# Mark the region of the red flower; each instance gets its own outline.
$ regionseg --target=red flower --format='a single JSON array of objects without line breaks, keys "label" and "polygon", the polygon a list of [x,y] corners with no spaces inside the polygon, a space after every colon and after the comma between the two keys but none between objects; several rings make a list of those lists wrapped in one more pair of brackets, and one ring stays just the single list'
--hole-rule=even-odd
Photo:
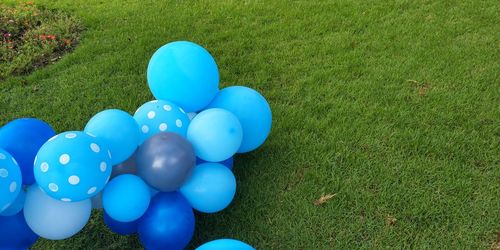
[{"label": "red flower", "polygon": [[9,33],[4,33],[3,36],[6,37],[11,37],[11,34]]}]

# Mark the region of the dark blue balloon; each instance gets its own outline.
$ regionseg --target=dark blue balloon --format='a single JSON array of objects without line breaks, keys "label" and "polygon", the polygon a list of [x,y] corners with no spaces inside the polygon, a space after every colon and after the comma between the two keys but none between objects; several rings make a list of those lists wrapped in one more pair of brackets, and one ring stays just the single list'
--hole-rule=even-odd
[{"label": "dark blue balloon", "polygon": [[[219,162],[217,162],[227,167],[232,170],[233,168],[233,164],[234,162],[233,157],[231,157],[226,160]],[[199,165],[203,163],[207,163],[207,161],[204,161],[204,160],[197,157],[196,160],[196,165]]]},{"label": "dark blue balloon", "polygon": [[29,227],[26,222],[24,217],[24,213],[22,211],[12,216],[0,216],[0,249],[27,249],[33,245],[37,240],[40,237],[34,233]]},{"label": "dark blue balloon", "polygon": [[104,221],[108,228],[115,233],[122,235],[128,235],[133,234],[137,232],[138,225],[138,221],[126,222],[120,222],[113,219],[105,212],[103,212]]},{"label": "dark blue balloon", "polygon": [[55,135],[55,131],[46,122],[33,118],[22,118],[11,121],[0,129],[0,148],[2,148],[11,154],[16,160],[21,168],[22,176],[22,181],[24,185],[30,185],[35,182],[33,168],[34,159],[38,151],[46,141]]},{"label": "dark blue balloon", "polygon": [[188,244],[192,238],[195,227],[195,220],[193,211],[187,200],[179,192],[170,192],[166,193],[162,192],[154,196],[147,211],[139,221],[138,231],[140,240],[147,250],[154,249],[184,249]]}]

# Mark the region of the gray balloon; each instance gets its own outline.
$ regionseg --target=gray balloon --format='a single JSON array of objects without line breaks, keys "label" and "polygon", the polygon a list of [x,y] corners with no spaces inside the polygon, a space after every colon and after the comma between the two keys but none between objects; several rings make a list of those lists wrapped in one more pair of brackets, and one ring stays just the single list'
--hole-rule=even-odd
[{"label": "gray balloon", "polygon": [[119,175],[126,174],[136,174],[137,170],[136,163],[136,159],[137,149],[127,160],[121,163],[114,166],[113,166],[111,175],[111,179]]},{"label": "gray balloon", "polygon": [[161,132],[147,139],[138,149],[136,158],[137,164],[137,174],[151,186],[156,189],[163,192],[170,192],[178,189],[190,175],[196,161],[194,150],[191,144],[186,139],[175,133],[165,132]]}]

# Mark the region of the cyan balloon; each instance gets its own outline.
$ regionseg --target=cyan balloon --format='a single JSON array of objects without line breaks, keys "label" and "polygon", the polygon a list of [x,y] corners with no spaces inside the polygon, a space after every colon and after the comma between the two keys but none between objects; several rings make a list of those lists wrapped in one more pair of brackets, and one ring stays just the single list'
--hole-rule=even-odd
[{"label": "cyan balloon", "polygon": [[108,228],[113,232],[122,235],[128,235],[133,234],[137,232],[138,222],[137,220],[130,222],[122,222],[115,220],[109,216],[106,212],[103,212],[103,215],[104,221]]},{"label": "cyan balloon", "polygon": [[0,213],[0,216],[12,216],[18,213],[24,208],[24,204],[26,195],[26,191],[25,188],[21,188],[21,189],[15,200],[12,202],[10,206],[6,208],[3,212]]},{"label": "cyan balloon", "polygon": [[243,129],[243,139],[240,147],[237,153],[243,153],[251,151],[263,144],[271,130],[272,118],[272,113],[269,105],[264,97],[257,91],[247,87],[239,86],[233,86],[222,89],[207,107],[208,108],[220,108],[225,109],[233,113],[239,120]]},{"label": "cyan balloon", "polygon": [[147,70],[147,78],[150,89],[155,98],[161,100],[168,100],[178,104],[188,112],[196,111],[200,110],[204,107],[211,101],[218,91],[219,75],[218,69],[215,61],[207,50],[200,46],[194,43],[186,41],[179,41],[166,44],[157,50],[153,55],[149,62]]},{"label": "cyan balloon", "polygon": [[16,161],[6,150],[0,149],[0,213],[7,209],[16,199],[20,191],[22,184],[22,180],[21,171]]},{"label": "cyan balloon", "polygon": [[24,185],[32,185],[35,181],[33,174],[33,163],[36,155],[41,146],[50,138],[55,135],[55,131],[46,122],[33,118],[20,118],[12,121],[3,126],[0,130],[0,147],[11,154],[17,161],[21,169],[22,175],[22,180]]},{"label": "cyan balloon", "polygon": [[191,176],[180,189],[180,191],[189,202],[193,208],[201,212],[208,213],[214,213],[222,210],[230,204],[234,197],[236,190],[236,180],[231,170],[219,163],[205,163],[195,167]]},{"label": "cyan balloon", "polygon": [[12,216],[0,216],[0,249],[11,250],[15,250],[28,249],[36,242],[39,237],[30,229],[25,220],[23,212],[20,212]]},{"label": "cyan balloon", "polygon": [[191,122],[189,128],[188,126],[187,138],[192,144],[195,150],[196,156],[206,161],[213,162],[218,162],[226,160],[235,154],[240,147],[243,136],[242,128],[238,118],[228,111],[223,109],[214,108],[205,110],[198,114]]},{"label": "cyan balloon", "polygon": [[115,109],[109,109],[100,112],[90,119],[85,128],[84,131],[101,139],[101,141],[107,145],[113,157],[111,163],[114,165],[118,164],[128,159],[134,152],[137,148],[140,142],[140,136],[139,127],[137,123],[131,115],[121,110]]},{"label": "cyan balloon", "polygon": [[211,241],[204,244],[195,249],[198,250],[254,250],[256,249],[246,243],[237,240],[231,239],[219,239],[217,240]]},{"label": "cyan balloon", "polygon": [[129,222],[139,219],[146,211],[150,202],[150,193],[148,185],[139,177],[131,174],[124,174],[112,179],[107,185],[103,192],[102,200],[104,209],[109,216],[115,220],[122,222]]},{"label": "cyan balloon", "polygon": [[24,214],[27,223],[32,230],[41,237],[51,240],[59,240],[68,238],[81,231],[90,218],[91,210],[91,203],[90,199],[77,202],[65,202],[54,199],[41,190],[40,187],[35,184],[28,188],[24,210]]}]

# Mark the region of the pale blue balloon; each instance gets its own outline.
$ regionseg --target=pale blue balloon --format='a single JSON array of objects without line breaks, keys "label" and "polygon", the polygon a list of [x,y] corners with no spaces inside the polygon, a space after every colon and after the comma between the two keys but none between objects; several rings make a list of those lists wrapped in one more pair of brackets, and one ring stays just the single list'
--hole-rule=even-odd
[{"label": "pale blue balloon", "polygon": [[91,203],[90,199],[77,202],[64,202],[52,198],[42,191],[38,185],[34,184],[28,188],[24,210],[24,216],[29,227],[38,235],[44,238],[52,240],[59,240],[68,238],[76,234],[83,229],[90,217],[91,211]]},{"label": "pale blue balloon", "polygon": [[155,134],[162,132],[170,132],[178,134],[185,138],[190,121],[189,117],[184,110],[173,102],[160,100],[152,100],[154,101],[147,102],[137,109],[134,115],[134,118],[139,125],[141,138],[140,140],[140,144]]},{"label": "pale blue balloon", "polygon": [[1,211],[0,216],[11,216],[15,215],[21,211],[24,207],[25,200],[26,194],[26,190],[23,188],[21,188],[21,189],[15,200],[13,201],[9,207],[2,212]]},{"label": "pale blue balloon", "polygon": [[254,250],[256,249],[246,243],[233,239],[219,239],[217,240],[211,241],[204,244],[195,249],[197,250]]},{"label": "pale blue balloon", "polygon": [[20,191],[22,184],[22,177],[20,168],[17,162],[6,150],[0,149],[0,213],[6,209],[14,202]]},{"label": "pale blue balloon", "polygon": [[35,160],[34,167],[34,173],[36,181],[41,188],[49,195],[53,198],[68,202],[85,200],[94,196],[102,190],[110,177],[112,168],[111,161],[111,154],[106,145],[96,138],[86,133],[77,131],[72,131],[59,134],[52,138],[43,145],[39,151]]},{"label": "pale blue balloon", "polygon": [[102,198],[103,204],[103,208],[110,217],[119,222],[129,222],[139,219],[146,211],[150,202],[150,192],[149,187],[140,177],[129,174],[124,174],[118,176],[111,180],[104,190]]},{"label": "pale blue balloon", "polygon": [[87,124],[84,130],[86,133],[94,135],[107,145],[113,157],[111,163],[115,165],[128,159],[134,152],[137,148],[140,142],[140,135],[139,126],[131,115],[121,110],[115,109],[109,109],[100,112],[93,116]]},{"label": "pale blue balloon", "polygon": [[243,139],[240,147],[237,153],[243,153],[251,151],[257,148],[264,143],[270,132],[272,123],[272,113],[269,105],[264,97],[257,91],[247,87],[241,86],[232,86],[221,90],[207,107],[208,108],[220,108],[225,109],[233,113],[239,120],[243,129]]},{"label": "pale blue balloon", "polygon": [[227,110],[215,108],[216,109],[208,109],[195,116],[191,122],[187,132],[187,138],[192,144],[195,150],[196,156],[208,162],[218,162],[226,160],[235,154],[240,147],[242,140],[243,134],[241,125],[237,117]]},{"label": "pale blue balloon", "polygon": [[211,101],[218,91],[219,77],[219,73],[216,63],[208,51],[202,47],[194,43],[186,41],[179,41],[166,44],[157,50],[150,59],[147,70],[147,78],[150,89],[155,98],[161,100],[168,100],[178,104],[188,112],[197,111],[203,108]]},{"label": "pale blue balloon", "polygon": [[225,166],[219,163],[204,163],[195,167],[190,177],[183,185],[180,189],[180,191],[189,202],[193,208],[201,212],[208,213],[214,213],[222,210],[228,206],[233,199],[236,192],[236,180],[232,171]]}]

